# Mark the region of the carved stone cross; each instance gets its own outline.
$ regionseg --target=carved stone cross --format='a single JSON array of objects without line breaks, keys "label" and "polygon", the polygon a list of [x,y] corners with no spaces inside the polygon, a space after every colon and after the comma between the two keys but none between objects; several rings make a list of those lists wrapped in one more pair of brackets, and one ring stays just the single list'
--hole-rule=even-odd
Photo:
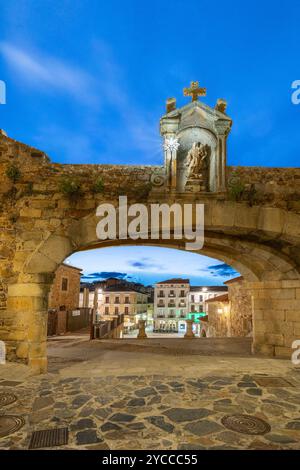
[{"label": "carved stone cross", "polygon": [[206,88],[199,87],[199,82],[197,81],[193,82],[191,82],[190,87],[191,88],[184,88],[183,92],[184,94],[184,96],[192,96],[192,101],[196,101],[198,100],[198,96],[206,96]]}]

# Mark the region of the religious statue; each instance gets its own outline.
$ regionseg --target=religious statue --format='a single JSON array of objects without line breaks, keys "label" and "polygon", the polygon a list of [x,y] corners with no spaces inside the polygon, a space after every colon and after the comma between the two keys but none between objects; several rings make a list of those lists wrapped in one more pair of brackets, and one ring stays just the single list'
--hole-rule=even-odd
[{"label": "religious statue", "polygon": [[193,179],[198,178],[203,179],[203,172],[206,168],[208,163],[206,159],[209,155],[210,151],[210,147],[199,142],[194,142],[192,146],[187,155],[186,163],[187,169],[187,179],[191,178]]}]

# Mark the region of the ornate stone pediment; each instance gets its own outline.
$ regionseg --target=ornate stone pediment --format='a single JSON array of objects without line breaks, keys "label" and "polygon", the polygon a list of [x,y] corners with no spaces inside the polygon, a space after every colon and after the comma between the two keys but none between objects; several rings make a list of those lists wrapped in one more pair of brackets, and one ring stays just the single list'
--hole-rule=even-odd
[{"label": "ornate stone pediment", "polygon": [[166,186],[172,191],[181,192],[189,191],[198,192],[223,192],[226,188],[226,141],[233,121],[225,114],[226,108],[225,100],[218,99],[216,106],[212,108],[198,100],[198,96],[204,93],[198,82],[192,82],[191,87],[187,89],[185,94],[192,97],[193,101],[180,108],[176,108],[176,102],[174,98],[168,100],[167,113],[160,119],[160,130],[165,142],[175,138],[178,143],[178,148],[171,149],[164,145],[165,157]]}]

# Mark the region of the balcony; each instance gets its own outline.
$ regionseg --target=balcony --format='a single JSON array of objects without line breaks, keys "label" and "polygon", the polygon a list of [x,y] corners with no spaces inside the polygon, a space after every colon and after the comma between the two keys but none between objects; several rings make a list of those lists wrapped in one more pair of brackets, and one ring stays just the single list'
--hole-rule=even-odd
[{"label": "balcony", "polygon": [[179,302],[179,307],[186,307],[186,303],[184,302]]},{"label": "balcony", "polygon": [[157,318],[165,318],[165,315],[161,314],[159,314],[158,313]]},{"label": "balcony", "polygon": [[168,296],[169,297],[174,298],[177,296],[174,294],[169,293]]},{"label": "balcony", "polygon": [[159,303],[158,302],[157,307],[161,307],[161,308],[165,307],[165,304],[163,303]]},{"label": "balcony", "polygon": [[164,298],[165,296],[165,294],[158,294],[157,297],[160,298]]},{"label": "balcony", "polygon": [[174,303],[168,303],[168,307],[171,308],[176,308],[176,304]]},{"label": "balcony", "polygon": [[169,315],[168,314],[168,318],[173,318],[177,317],[173,314]]}]

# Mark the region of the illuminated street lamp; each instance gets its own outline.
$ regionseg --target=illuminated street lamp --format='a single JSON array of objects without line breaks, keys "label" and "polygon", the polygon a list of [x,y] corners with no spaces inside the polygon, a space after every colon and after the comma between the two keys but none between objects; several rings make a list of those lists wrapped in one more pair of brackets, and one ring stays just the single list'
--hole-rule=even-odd
[{"label": "illuminated street lamp", "polygon": [[176,184],[176,153],[180,145],[178,139],[175,137],[170,136],[172,137],[165,138],[164,142],[163,147],[166,153],[166,155],[165,159],[167,163],[167,167],[168,182],[171,186],[175,188]]},{"label": "illuminated street lamp", "polygon": [[178,139],[174,137],[169,137],[171,138],[166,138],[164,144],[163,143],[164,150],[172,152],[171,153],[171,157],[173,151],[177,151],[180,145]]}]

